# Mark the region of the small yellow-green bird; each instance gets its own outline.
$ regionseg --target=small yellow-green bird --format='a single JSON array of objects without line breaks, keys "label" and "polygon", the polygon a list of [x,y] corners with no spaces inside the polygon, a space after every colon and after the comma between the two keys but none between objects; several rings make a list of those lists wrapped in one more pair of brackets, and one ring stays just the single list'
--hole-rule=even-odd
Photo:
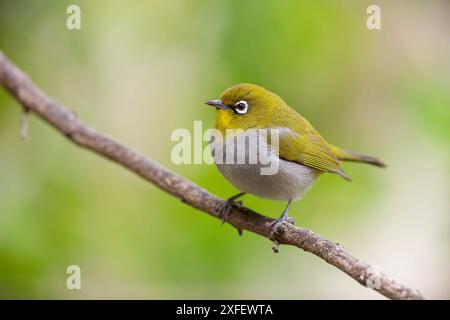
[{"label": "small yellow-green bird", "polygon": [[250,129],[277,129],[279,133],[278,148],[278,153],[271,152],[269,139],[267,139],[266,150],[274,160],[278,161],[278,169],[275,174],[267,175],[262,175],[260,169],[262,164],[217,162],[214,153],[213,157],[220,172],[241,192],[227,200],[225,205],[220,209],[223,222],[238,198],[247,193],[264,198],[281,201],[287,201],[287,205],[281,216],[272,226],[275,231],[288,217],[288,212],[293,200],[300,199],[322,173],[327,172],[337,174],[346,180],[350,180],[341,167],[342,161],[350,161],[367,163],[380,167],[385,167],[384,163],[377,158],[339,148],[328,143],[313,127],[307,120],[287,105],[283,99],[274,93],[258,85],[243,83],[232,86],[225,90],[218,100],[210,100],[205,103],[216,108],[216,117],[215,128],[224,134],[224,140],[215,140],[210,142],[212,150],[217,149],[217,145],[221,144],[224,153],[231,152],[246,152],[240,148],[236,148],[236,135],[225,135],[228,129],[241,129],[237,134],[242,134]]}]

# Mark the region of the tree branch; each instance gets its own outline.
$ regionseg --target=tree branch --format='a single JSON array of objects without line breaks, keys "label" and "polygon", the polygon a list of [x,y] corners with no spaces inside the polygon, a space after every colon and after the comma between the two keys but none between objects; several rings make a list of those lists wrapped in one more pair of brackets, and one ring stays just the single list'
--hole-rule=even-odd
[{"label": "tree branch", "polygon": [[[82,123],[72,111],[54,101],[32,83],[28,76],[6,58],[0,50],[0,84],[5,87],[14,98],[27,110],[36,114],[75,143],[115,162],[132,171],[151,183],[189,205],[219,219],[219,207],[224,201],[193,183],[169,171],[159,164],[154,162],[143,155]],[[295,246],[319,257],[347,274],[362,285],[373,289],[385,296],[392,299],[423,299],[420,292],[397,282],[374,267],[356,258],[345,251],[341,246],[318,235],[311,231],[285,223],[276,238],[277,243]],[[231,211],[226,221],[240,230],[247,230],[269,239],[271,238],[271,224],[274,220],[259,214],[247,208],[235,208]]]}]

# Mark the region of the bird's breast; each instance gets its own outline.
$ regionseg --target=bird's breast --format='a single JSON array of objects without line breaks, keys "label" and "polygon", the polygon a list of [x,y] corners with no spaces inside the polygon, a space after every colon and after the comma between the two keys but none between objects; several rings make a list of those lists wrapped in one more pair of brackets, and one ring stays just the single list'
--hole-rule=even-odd
[{"label": "bird's breast", "polygon": [[312,168],[297,163],[284,160],[279,158],[276,150],[271,149],[271,145],[267,144],[266,139],[251,139],[255,133],[246,132],[233,136],[216,139],[210,142],[211,149],[213,158],[219,170],[223,175],[227,179],[237,188],[242,191],[264,198],[275,200],[286,201],[292,199],[299,199],[312,185],[319,175],[318,171]]}]

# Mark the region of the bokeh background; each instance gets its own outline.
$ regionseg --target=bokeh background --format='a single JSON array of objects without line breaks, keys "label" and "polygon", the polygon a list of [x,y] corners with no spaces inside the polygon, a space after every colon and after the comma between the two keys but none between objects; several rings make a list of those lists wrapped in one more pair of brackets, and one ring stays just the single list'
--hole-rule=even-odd
[{"label": "bokeh background", "polygon": [[[112,1],[46,1],[0,0],[0,49],[32,76],[33,80],[58,101],[71,107],[80,118],[223,198],[237,192],[211,165],[174,165],[170,160],[172,130],[179,128],[193,129],[193,120],[202,120],[205,129],[213,125],[215,112],[203,105],[204,100],[217,98],[224,89],[238,82],[253,82],[275,91],[304,116],[333,144],[379,156],[390,165],[386,170],[355,164],[344,165],[353,182],[349,183],[333,175],[324,175],[301,202],[294,204],[292,211],[297,223],[339,243],[357,257],[374,264],[398,280],[418,289],[428,298],[450,298],[449,260],[450,32],[450,2],[443,1]],[[20,107],[2,88],[0,92],[0,298],[195,298],[379,299],[383,297],[360,286],[346,275],[312,255],[285,246],[277,256],[272,253],[270,241],[246,232],[240,239],[234,229],[179,202],[120,167],[71,144],[42,121],[31,115],[28,143],[19,139]],[[276,218],[285,204],[246,196],[245,205]],[[381,7],[382,31],[369,31],[366,27],[366,8],[374,2]],[[73,263],[82,267],[82,290],[66,290],[66,268]],[[66,29],[66,7],[77,3],[81,9],[81,30]]]}]

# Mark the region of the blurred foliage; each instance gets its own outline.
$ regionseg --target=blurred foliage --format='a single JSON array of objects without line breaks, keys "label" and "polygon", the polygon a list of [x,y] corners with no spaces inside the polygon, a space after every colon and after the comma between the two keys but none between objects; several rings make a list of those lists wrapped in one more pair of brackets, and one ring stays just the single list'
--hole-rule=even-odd
[{"label": "blurred foliage", "polygon": [[[350,184],[332,175],[324,176],[292,211],[297,223],[342,243],[357,256],[375,262],[432,297],[449,297],[448,248],[448,220],[450,116],[449,5],[444,1],[381,1],[383,30],[370,32],[365,26],[367,1],[127,1],[61,1],[1,0],[0,5],[0,49],[32,76],[33,80],[57,100],[73,108],[82,119],[139,150],[224,199],[237,192],[212,165],[176,166],[170,162],[171,132],[177,128],[193,129],[193,120],[202,120],[205,129],[213,124],[215,114],[202,105],[204,100],[216,98],[226,87],[239,82],[255,82],[276,92],[307,118],[332,143],[379,156],[391,165],[385,172],[362,165],[344,165],[354,182]],[[312,256],[284,246],[278,256],[272,255],[270,242],[248,232],[240,239],[235,230],[187,206],[113,164],[72,145],[36,117],[30,117],[30,140],[23,144],[18,137],[20,109],[4,90],[0,90],[0,298],[296,298],[379,297]],[[245,205],[276,218],[285,204],[245,196]],[[82,271],[82,291],[70,291],[65,288],[66,269],[69,264],[78,264]],[[67,5],[76,3],[81,7],[82,30],[68,30],[65,26]],[[399,251],[406,243],[426,244],[443,250],[429,251],[419,245]],[[416,217],[414,210],[427,211],[429,218]],[[424,274],[435,274],[436,281],[420,277]],[[401,260],[420,257],[406,266]],[[418,197],[414,186],[424,186]],[[415,216],[408,228],[402,223]]]}]

